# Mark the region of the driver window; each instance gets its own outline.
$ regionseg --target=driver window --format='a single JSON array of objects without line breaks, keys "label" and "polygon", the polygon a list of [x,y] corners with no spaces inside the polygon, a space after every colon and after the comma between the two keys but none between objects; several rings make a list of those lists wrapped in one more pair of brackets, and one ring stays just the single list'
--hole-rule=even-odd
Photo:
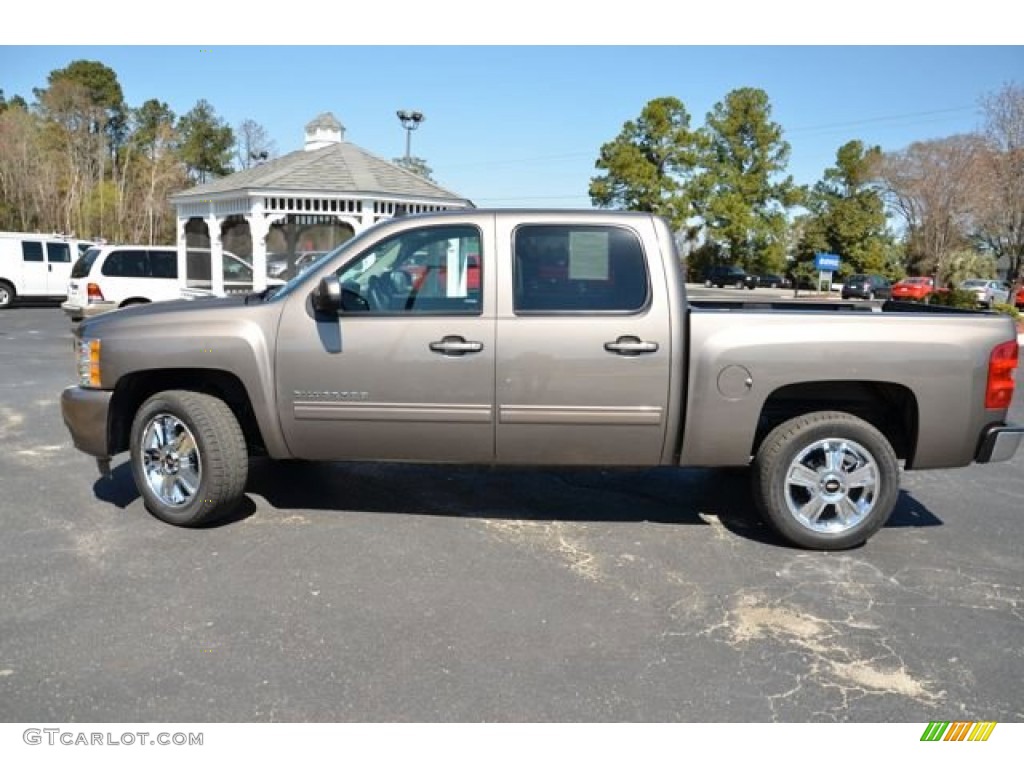
[{"label": "driver window", "polygon": [[335,273],[342,287],[342,311],[381,314],[478,314],[482,311],[480,231],[473,226],[436,226],[404,232],[380,242]]}]

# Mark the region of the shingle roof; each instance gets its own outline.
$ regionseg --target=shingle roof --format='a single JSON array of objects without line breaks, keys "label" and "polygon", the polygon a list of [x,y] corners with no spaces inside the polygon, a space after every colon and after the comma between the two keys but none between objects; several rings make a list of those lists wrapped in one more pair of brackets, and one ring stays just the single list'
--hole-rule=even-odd
[{"label": "shingle roof", "polygon": [[267,189],[331,193],[363,193],[371,195],[404,196],[464,202],[466,198],[382,159],[348,142],[340,142],[314,150],[298,150],[265,163],[181,192],[171,196],[171,201],[186,201],[193,198],[234,191]]}]

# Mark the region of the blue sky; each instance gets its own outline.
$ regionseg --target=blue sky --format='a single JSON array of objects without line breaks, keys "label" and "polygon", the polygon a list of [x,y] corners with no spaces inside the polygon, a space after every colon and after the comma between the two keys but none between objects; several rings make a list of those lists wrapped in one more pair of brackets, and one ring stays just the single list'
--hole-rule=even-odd
[{"label": "blue sky", "polygon": [[1010,82],[1024,83],[1024,47],[970,46],[655,46],[262,46],[199,44],[174,46],[0,46],[0,86],[8,98],[45,85],[48,73],[76,59],[99,60],[116,71],[130,107],[158,97],[181,115],[203,97],[233,126],[250,117],[266,127],[281,154],[301,148],[304,125],[320,112],[332,111],[346,127],[346,139],[388,160],[404,153],[405,134],[394,113],[399,109],[421,110],[427,119],[412,136],[412,153],[426,159],[439,183],[481,206],[588,207],[587,188],[601,144],[610,140],[653,98],[671,95],[684,101],[695,127],[731,89],[748,86],[764,89],[792,147],[790,171],[798,183],[814,183],[834,160],[837,147],[854,137],[892,151],[917,141],[974,130],[980,125],[979,98]]}]

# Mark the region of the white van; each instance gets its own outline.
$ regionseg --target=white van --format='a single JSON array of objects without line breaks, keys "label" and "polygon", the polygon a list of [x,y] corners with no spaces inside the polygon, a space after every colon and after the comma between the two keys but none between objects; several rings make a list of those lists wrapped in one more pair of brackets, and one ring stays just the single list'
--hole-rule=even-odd
[{"label": "white van", "polygon": [[[65,285],[67,299],[61,307],[74,321],[130,305],[183,298],[183,291],[178,280],[177,249],[173,246],[118,245],[90,248],[75,264]],[[224,286],[226,294],[247,293],[253,291],[253,271],[251,265],[228,251],[223,251]],[[208,293],[211,287],[211,253],[209,249],[189,248],[187,252],[187,288]],[[284,281],[268,279],[268,285],[281,285]]]},{"label": "white van", "polygon": [[9,307],[17,298],[56,299],[65,295],[73,263],[92,243],[55,234],[0,232],[0,310]]}]

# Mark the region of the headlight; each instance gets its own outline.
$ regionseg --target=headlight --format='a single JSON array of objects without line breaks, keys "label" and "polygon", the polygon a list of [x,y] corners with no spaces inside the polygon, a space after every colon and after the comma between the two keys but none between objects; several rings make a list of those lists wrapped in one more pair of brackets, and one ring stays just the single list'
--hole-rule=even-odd
[{"label": "headlight", "polygon": [[100,355],[101,343],[99,339],[87,340],[82,339],[77,341],[77,364],[80,387],[99,388],[101,384],[100,369]]}]

